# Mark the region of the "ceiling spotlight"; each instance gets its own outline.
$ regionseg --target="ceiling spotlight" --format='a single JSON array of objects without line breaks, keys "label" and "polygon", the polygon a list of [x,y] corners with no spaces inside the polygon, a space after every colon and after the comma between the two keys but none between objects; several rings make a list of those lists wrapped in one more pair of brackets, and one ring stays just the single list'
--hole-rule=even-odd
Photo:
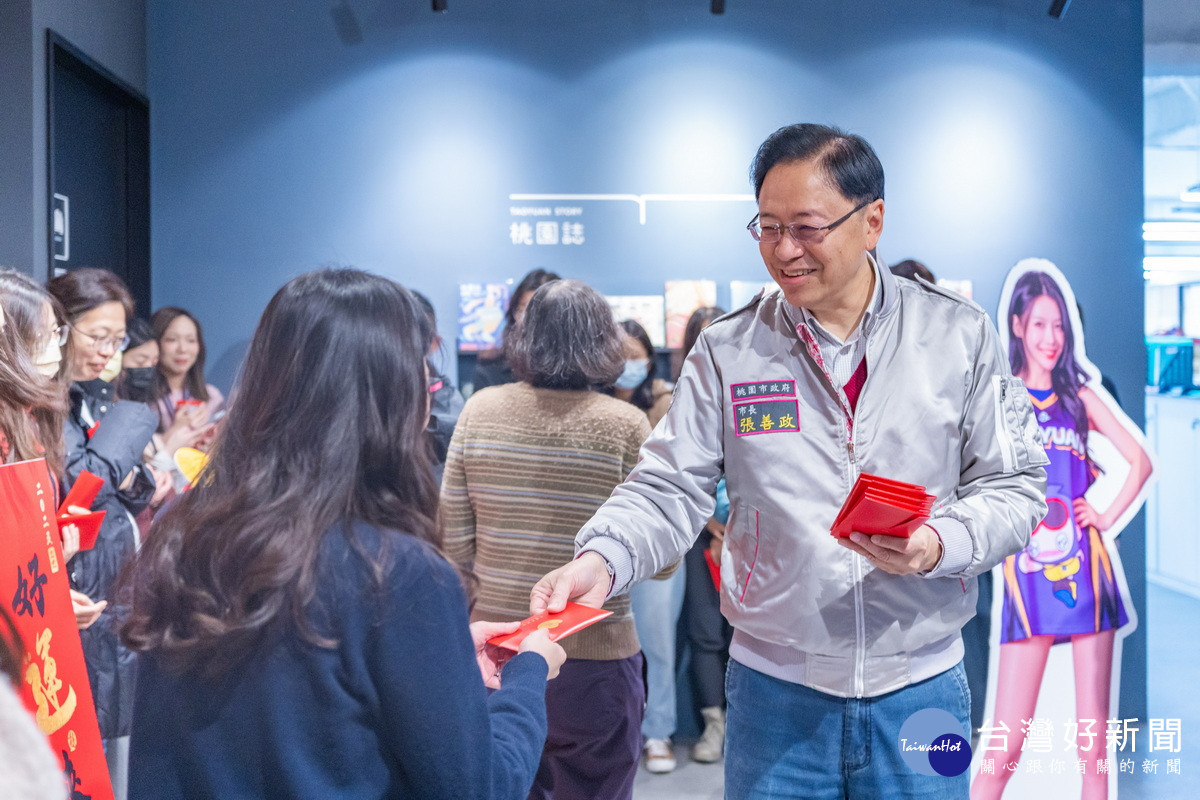
[{"label": "ceiling spotlight", "polygon": [[432,0],[432,11],[437,12],[447,12],[447,0]]},{"label": "ceiling spotlight", "polygon": [[1053,1],[1049,10],[1049,15],[1057,19],[1062,19],[1069,7],[1071,0],[1053,0]]},{"label": "ceiling spotlight", "polygon": [[718,15],[725,13],[725,0],[711,0],[711,14]]},{"label": "ceiling spotlight", "polygon": [[1181,192],[1180,197],[1183,202],[1194,203],[1200,203],[1200,183],[1198,183]]}]

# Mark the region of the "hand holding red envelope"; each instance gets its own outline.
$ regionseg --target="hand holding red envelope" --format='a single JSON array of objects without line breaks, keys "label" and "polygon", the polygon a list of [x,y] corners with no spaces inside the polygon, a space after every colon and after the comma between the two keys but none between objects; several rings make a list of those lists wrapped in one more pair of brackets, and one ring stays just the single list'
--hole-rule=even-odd
[{"label": "hand holding red envelope", "polygon": [[72,513],[71,508],[90,508],[103,485],[103,479],[87,471],[83,470],[56,511],[56,519],[60,533],[66,526],[73,525],[79,530],[80,544],[79,551],[90,550],[95,544],[106,512],[102,511],[83,514]]},{"label": "hand holding red envelope", "polygon": [[925,487],[863,473],[859,477],[837,516],[830,532],[835,537],[847,537],[854,532],[889,535],[907,538],[927,521],[936,498],[926,492]]},{"label": "hand holding red envelope", "polygon": [[563,610],[557,613],[543,612],[523,620],[516,631],[488,640],[488,644],[514,651],[518,651],[522,641],[535,630],[546,629],[552,642],[556,642],[611,615],[613,612],[576,603],[568,602]]}]

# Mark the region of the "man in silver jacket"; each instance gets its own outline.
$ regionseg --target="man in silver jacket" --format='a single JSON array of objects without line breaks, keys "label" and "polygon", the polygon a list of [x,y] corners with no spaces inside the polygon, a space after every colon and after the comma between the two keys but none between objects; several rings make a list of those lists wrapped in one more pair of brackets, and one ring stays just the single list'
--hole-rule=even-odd
[{"label": "man in silver jacket", "polygon": [[[1012,376],[993,324],[976,304],[925,282],[898,281],[870,256],[884,228],[883,170],[869,143],[833,128],[805,123],[780,129],[762,144],[751,167],[760,212],[748,227],[777,288],[706,328],[683,368],[670,410],[643,447],[639,464],[577,536],[577,559],[544,577],[532,592],[531,611],[559,610],[569,598],[595,606],[681,558],[713,512],[715,486],[724,473],[731,505],[721,569],[721,608],[735,629],[727,682],[726,798],[966,797],[970,720],[960,629],[975,611],[976,576],[1022,548],[1045,512],[1045,454],[1024,386]],[[928,523],[906,538],[855,533],[847,540],[830,536],[835,517],[861,472],[923,485],[938,499]],[[943,733],[966,738],[941,740],[945,750],[928,750]]]}]

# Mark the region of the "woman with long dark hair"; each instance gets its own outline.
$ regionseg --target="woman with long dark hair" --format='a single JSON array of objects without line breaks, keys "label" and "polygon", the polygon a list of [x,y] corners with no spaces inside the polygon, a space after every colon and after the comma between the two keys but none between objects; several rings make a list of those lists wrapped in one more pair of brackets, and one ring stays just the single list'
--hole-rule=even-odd
[{"label": "woman with long dark hair", "polygon": [[199,319],[184,309],[172,305],[158,309],[149,320],[160,351],[157,363],[158,379],[155,384],[154,403],[160,419],[159,431],[164,433],[175,425],[178,414],[188,416],[190,428],[203,428],[212,417],[224,408],[225,401],[221,391],[205,381],[206,348]]},{"label": "woman with long dark hair", "polygon": [[[131,777],[135,796],[160,799],[190,796],[263,798],[394,797],[523,798],[529,790],[545,735],[544,691],[565,655],[543,632],[526,639],[523,650],[500,668],[485,639],[515,629],[515,624],[468,629],[467,595],[457,571],[443,556],[428,443],[425,436],[429,402],[425,357],[433,332],[410,292],[384,278],[346,269],[311,272],[287,283],[267,305],[246,358],[240,382],[255,388],[236,397],[203,472],[192,489],[158,519],[128,578],[132,609],[122,636],[142,656],[135,711]],[[488,698],[480,670],[497,690]]]},{"label": "woman with long dark hair", "polygon": [[[44,458],[58,498],[51,501],[56,507],[61,497],[64,453],[63,428],[67,413],[66,389],[58,378],[63,369],[63,347],[69,334],[69,327],[61,323],[62,313],[56,299],[28,276],[11,270],[0,270],[0,429],[0,464]],[[95,602],[85,594],[72,589],[71,596],[79,629],[84,630],[93,624],[108,604],[104,601]],[[64,561],[69,563],[79,549],[79,532],[69,525],[64,531],[62,542]]]},{"label": "woman with long dark hair", "polygon": [[[1049,464],[1046,468],[1048,513],[1032,534],[1029,546],[1002,562],[1004,592],[994,726],[1009,726],[999,758],[1005,765],[1019,762],[1029,721],[1033,716],[1051,646],[1070,641],[1074,665],[1077,719],[1099,722],[1098,746],[1089,746],[1084,724],[1079,726],[1079,754],[1084,764],[1082,796],[1087,800],[1107,798],[1109,777],[1097,767],[1108,755],[1102,743],[1109,712],[1115,633],[1129,621],[1115,563],[1103,536],[1135,501],[1152,472],[1150,456],[1089,383],[1097,380],[1077,361],[1077,337],[1062,287],[1048,273],[1033,269],[1018,277],[1008,307],[1009,356],[1013,374],[1025,381],[1039,423]],[[1110,440],[1131,467],[1111,504],[1101,512],[1085,497],[1100,468],[1091,459],[1087,438],[1092,430]],[[999,768],[992,774],[979,774],[971,788],[974,800],[997,800],[1013,771]]]},{"label": "woman with long dark hair", "polygon": [[55,480],[60,480],[62,469],[62,426],[66,413],[65,391],[55,378],[60,370],[67,329],[62,325],[52,297],[27,275],[0,268],[0,336],[3,340],[0,352],[0,464],[44,457]]}]

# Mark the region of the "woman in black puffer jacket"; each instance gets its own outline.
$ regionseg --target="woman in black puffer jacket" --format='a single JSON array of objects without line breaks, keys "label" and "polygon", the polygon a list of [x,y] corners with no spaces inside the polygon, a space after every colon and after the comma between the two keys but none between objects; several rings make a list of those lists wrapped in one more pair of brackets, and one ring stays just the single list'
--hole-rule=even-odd
[{"label": "woman in black puffer jacket", "polygon": [[72,329],[67,348],[66,378],[70,381],[70,411],[64,426],[64,471],[67,490],[85,469],[105,481],[91,508],[107,512],[94,548],[78,553],[69,563],[71,586],[96,601],[105,600],[109,605],[94,624],[80,633],[99,724],[117,800],[124,800],[136,657],[119,643],[117,632],[122,611],[114,594],[116,579],[139,547],[133,517],[147,505],[155,491],[154,479],[142,462],[142,454],[158,425],[157,415],[144,403],[117,401],[111,385],[100,377],[125,347],[127,319],[132,315],[133,302],[127,288],[113,273],[96,269],[78,269],[50,281],[47,287],[63,306]]}]

